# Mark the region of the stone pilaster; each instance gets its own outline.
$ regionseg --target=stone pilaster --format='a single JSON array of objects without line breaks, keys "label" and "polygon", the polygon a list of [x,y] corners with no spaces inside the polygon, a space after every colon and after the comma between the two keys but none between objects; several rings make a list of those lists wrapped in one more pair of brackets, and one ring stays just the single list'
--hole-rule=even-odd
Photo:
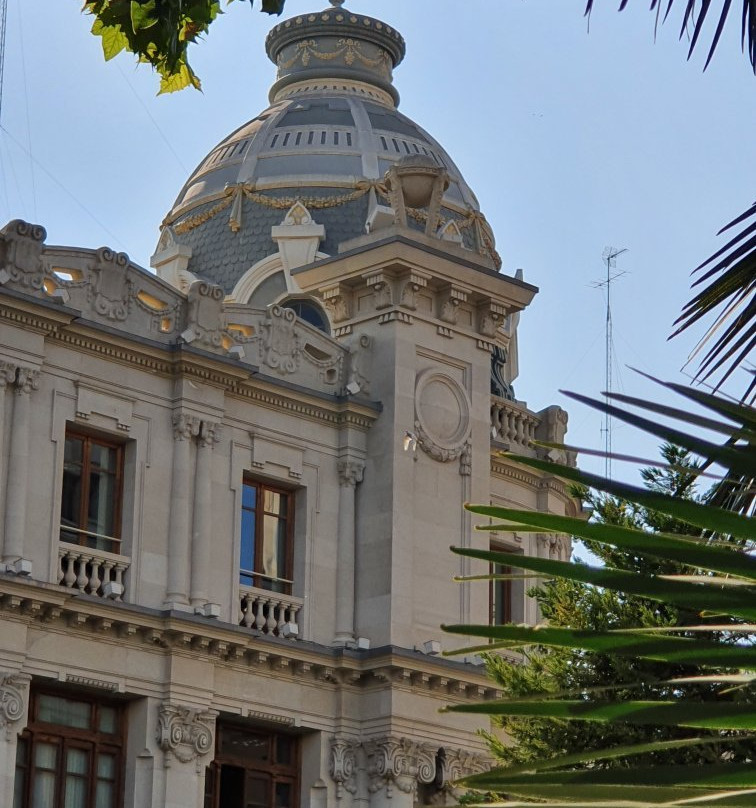
[{"label": "stone pilaster", "polygon": [[170,518],[168,542],[168,574],[166,606],[179,607],[188,605],[187,591],[189,558],[189,535],[190,501],[192,476],[190,467],[192,456],[191,448],[192,440],[199,432],[200,422],[197,418],[182,412],[173,412],[173,428],[174,444],[171,489]]},{"label": "stone pilaster", "polygon": [[31,677],[24,673],[0,672],[0,805],[13,806],[16,754],[18,735],[27,723],[28,705],[28,685]]},{"label": "stone pilaster", "polygon": [[19,571],[31,572],[30,565],[24,566],[24,540],[26,529],[29,456],[31,393],[39,388],[39,371],[19,366],[16,371],[14,389],[14,395],[7,476],[4,554],[3,558],[6,563],[15,564]]},{"label": "stone pilaster", "polygon": [[[7,470],[2,460],[5,456],[4,445],[7,393],[7,388],[15,381],[17,365],[3,361],[0,364],[0,492],[5,490],[5,481],[7,477]],[[4,557],[3,549],[4,525],[0,520],[0,558]]]},{"label": "stone pilaster", "polygon": [[216,711],[197,709],[165,702],[160,705],[158,715],[157,742],[163,753],[164,777],[164,796],[161,804],[168,808],[202,808],[204,800],[204,788],[205,768],[212,758],[214,751],[214,739]]},{"label": "stone pilaster", "polygon": [[356,485],[363,480],[364,464],[361,460],[343,459],[338,461],[337,468],[340,486],[339,502],[336,609],[336,631],[334,644],[343,646],[354,642],[355,568],[355,493]]},{"label": "stone pilaster", "polygon": [[221,428],[219,424],[208,421],[202,421],[199,433],[194,488],[192,545],[191,552],[191,578],[190,601],[195,610],[202,607],[208,600],[208,570],[210,558],[210,546],[212,531],[212,448],[220,440]]}]

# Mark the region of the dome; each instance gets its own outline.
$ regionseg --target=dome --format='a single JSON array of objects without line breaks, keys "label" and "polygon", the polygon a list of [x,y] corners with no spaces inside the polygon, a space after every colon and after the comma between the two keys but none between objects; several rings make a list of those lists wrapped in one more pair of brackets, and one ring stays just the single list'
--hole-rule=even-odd
[{"label": "dome", "polygon": [[[404,42],[400,34],[379,19],[353,14],[336,4],[333,8],[280,22],[268,35],[265,49],[279,71],[270,92],[270,106],[217,145],[190,176],[163,223],[162,245],[169,234],[171,241],[190,249],[188,271],[218,284],[229,294],[249,268],[278,251],[270,233],[298,200],[307,208],[314,222],[326,229],[318,253],[332,255],[338,252],[338,244],[366,233],[370,206],[387,204],[381,183],[388,169],[403,159],[431,160],[446,172],[449,181],[442,200],[441,223],[456,222],[457,238],[466,248],[495,255],[492,235],[481,216],[477,200],[449,155],[433,137],[397,109],[398,95],[392,83],[392,71],[404,56]],[[420,228],[422,210],[413,217]]]}]

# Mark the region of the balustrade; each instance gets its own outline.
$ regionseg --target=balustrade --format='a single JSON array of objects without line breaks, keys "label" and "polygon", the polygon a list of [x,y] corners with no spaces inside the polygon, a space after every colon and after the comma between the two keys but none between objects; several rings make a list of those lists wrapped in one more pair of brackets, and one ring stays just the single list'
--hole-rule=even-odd
[{"label": "balustrade", "polygon": [[525,455],[536,456],[536,449],[531,444],[536,438],[536,430],[540,423],[539,417],[520,405],[508,400],[492,395],[491,404],[491,430],[492,438]]},{"label": "balustrade", "polygon": [[302,599],[254,587],[240,586],[240,601],[239,624],[248,628],[252,628],[269,635],[282,637],[297,638],[299,631],[297,619],[303,604]]},{"label": "balustrade", "polygon": [[130,565],[130,558],[128,557],[65,542],[59,542],[59,557],[58,584],[89,594],[121,602],[124,591],[124,577]]}]

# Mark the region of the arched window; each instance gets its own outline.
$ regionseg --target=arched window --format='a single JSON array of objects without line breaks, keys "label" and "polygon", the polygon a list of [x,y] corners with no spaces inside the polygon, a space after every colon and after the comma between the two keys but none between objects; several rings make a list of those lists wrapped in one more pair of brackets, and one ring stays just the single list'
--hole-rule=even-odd
[{"label": "arched window", "polygon": [[279,304],[284,307],[293,310],[297,316],[327,334],[331,334],[328,319],[321,307],[312,300],[300,298],[290,298],[283,301]]}]

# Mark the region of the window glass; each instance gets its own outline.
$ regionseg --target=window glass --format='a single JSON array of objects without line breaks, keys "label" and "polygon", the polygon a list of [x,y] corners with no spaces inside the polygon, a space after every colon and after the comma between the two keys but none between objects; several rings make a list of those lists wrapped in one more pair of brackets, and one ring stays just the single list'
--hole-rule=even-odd
[{"label": "window glass", "polygon": [[83,455],[83,443],[82,439],[75,437],[66,437],[64,453],[64,461],[66,465],[81,464]]},{"label": "window glass", "polygon": [[206,790],[206,808],[294,808],[298,787],[298,768],[297,739],[293,736],[236,725],[219,724],[216,756],[212,767],[214,788]]},{"label": "window glass", "polygon": [[242,496],[240,563],[240,580],[242,584],[284,593],[290,593],[291,533],[291,520],[287,519],[291,502],[289,494],[263,484],[245,480]]},{"label": "window glass", "polygon": [[243,486],[243,491],[242,506],[245,508],[254,509],[256,505],[257,486],[245,483]]},{"label": "window glass", "polygon": [[[83,695],[71,698],[34,690],[31,695],[29,722],[19,739],[13,808],[118,808],[119,794],[122,788],[122,765],[121,708],[115,703],[99,703],[100,699]],[[104,732],[109,736],[104,744]]]},{"label": "window glass", "polygon": [[277,515],[283,515],[282,507],[286,500],[285,496],[278,492],[268,490],[264,490],[264,509],[266,513]]},{"label": "window glass", "polygon": [[242,577],[242,583],[250,585],[254,584],[251,573],[255,570],[255,534],[256,516],[255,511],[250,511],[245,508],[242,512],[241,541],[241,549],[240,566]]},{"label": "window glass", "polygon": [[119,552],[119,526],[123,451],[121,447],[88,435],[68,434],[66,438],[61,504],[61,540],[75,543],[110,552]]},{"label": "window glass", "polygon": [[94,533],[112,535],[114,531],[114,521],[116,501],[116,482],[115,477],[93,470],[90,474],[88,529]]},{"label": "window glass", "polygon": [[290,783],[286,782],[278,782],[275,786],[275,808],[291,808],[292,804],[292,788]]},{"label": "window glass", "polygon": [[276,763],[283,765],[291,765],[293,761],[293,740],[291,737],[283,735],[278,735],[276,741]]},{"label": "window glass", "polygon": [[263,534],[262,567],[261,571],[270,578],[275,578],[279,577],[278,540],[280,523],[279,519],[266,514],[264,517]]},{"label": "window glass", "polygon": [[117,712],[115,708],[106,706],[99,706],[99,717],[98,728],[100,732],[110,734],[116,733],[117,729]]},{"label": "window glass", "polygon": [[91,703],[75,701],[45,694],[39,695],[37,719],[43,722],[83,729],[89,729],[91,722]]},{"label": "window glass", "polygon": [[114,787],[112,782],[109,782],[98,780],[96,786],[96,797],[95,808],[111,808],[115,805],[114,798]]},{"label": "window glass", "polygon": [[221,736],[222,740],[220,750],[223,755],[251,761],[265,762],[269,761],[269,739],[267,735],[252,733],[241,728],[231,727],[225,727]]},{"label": "window glass", "polygon": [[268,808],[269,778],[247,772],[244,795],[245,799],[245,808]]},{"label": "window glass", "polygon": [[64,808],[86,808],[87,796],[87,778],[89,767],[89,754],[82,749],[68,748],[66,755],[66,768],[65,789]]},{"label": "window glass", "polygon": [[16,762],[16,769],[14,781],[14,789],[13,808],[23,808],[23,802],[24,790],[26,782],[28,759],[28,747],[26,739],[20,738],[17,743]]},{"label": "window glass", "polygon": [[46,743],[41,743],[36,746],[34,757],[35,771],[32,792],[32,803],[31,808],[50,808],[54,803],[57,761],[58,746]]}]

